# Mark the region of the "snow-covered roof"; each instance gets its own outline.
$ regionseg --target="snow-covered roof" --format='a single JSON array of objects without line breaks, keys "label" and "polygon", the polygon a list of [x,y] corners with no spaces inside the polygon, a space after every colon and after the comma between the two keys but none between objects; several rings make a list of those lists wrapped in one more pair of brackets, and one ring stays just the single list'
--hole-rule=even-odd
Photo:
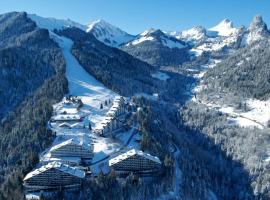
[{"label": "snow-covered roof", "polygon": [[71,124],[70,124],[66,122],[60,124],[57,126],[61,127],[68,126],[66,127],[71,127]]},{"label": "snow-covered roof", "polygon": [[45,158],[41,161],[46,162],[51,162],[56,161],[64,163],[70,162],[78,164],[80,163],[81,159],[80,157],[56,157],[58,158],[54,157],[47,157]]},{"label": "snow-covered roof", "polygon": [[71,138],[71,139],[65,141],[52,147],[50,150],[51,151],[57,150],[58,149],[66,145],[72,144],[82,146],[87,149],[89,149],[89,145],[91,144],[91,141],[87,141],[90,143],[88,145],[84,140],[84,139],[75,138]]},{"label": "snow-covered roof", "polygon": [[73,123],[75,124],[71,124],[71,128],[79,127],[83,127],[84,125],[81,123]]},{"label": "snow-covered roof", "polygon": [[80,178],[84,178],[85,176],[85,172],[77,168],[69,166],[69,165],[64,164],[60,162],[54,161],[42,166],[27,174],[23,181],[25,181],[33,177],[50,169],[56,169],[74,176],[76,176]]},{"label": "snow-covered roof", "polygon": [[151,160],[160,164],[161,164],[161,162],[159,158],[151,155],[147,153],[145,153],[142,151],[135,149],[131,149],[133,150],[130,150],[124,153],[117,156],[116,157],[109,160],[109,166],[113,165],[130,157],[136,155],[138,155],[150,160]]}]

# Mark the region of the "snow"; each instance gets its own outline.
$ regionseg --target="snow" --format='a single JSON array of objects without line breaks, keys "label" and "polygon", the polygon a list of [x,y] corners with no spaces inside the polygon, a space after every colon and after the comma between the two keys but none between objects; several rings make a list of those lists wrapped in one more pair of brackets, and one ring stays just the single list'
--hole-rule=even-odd
[{"label": "snow", "polygon": [[177,41],[174,41],[164,37],[160,38],[162,39],[162,43],[163,45],[168,47],[171,48],[178,48],[180,49],[185,47],[184,45]]},{"label": "snow", "polygon": [[87,32],[89,32],[93,33],[96,38],[100,41],[110,46],[114,47],[118,47],[122,44],[126,43],[134,39],[136,37],[132,35],[131,35],[112,25],[103,20],[99,20],[95,21],[89,25],[88,24]]},{"label": "snow", "polygon": [[249,119],[248,119],[241,117],[237,117],[233,119],[230,120],[236,124],[234,125],[237,125],[241,127],[256,127],[262,129],[264,129],[262,128],[264,127],[259,124]]},{"label": "snow", "polygon": [[[194,75],[194,78],[201,79],[204,75],[208,69],[213,68],[220,62],[221,62],[221,60],[215,59],[209,59],[209,61],[206,65],[202,65],[201,64],[200,69],[199,73],[198,73]],[[192,91],[196,92],[196,88],[201,86],[199,85]],[[203,86],[204,88],[207,86]],[[200,91],[199,89],[198,91]]]},{"label": "snow", "polygon": [[193,54],[195,54],[195,56],[199,56],[204,52],[220,51],[221,50],[225,47],[229,47],[235,43],[236,41],[237,43],[238,35],[236,34],[225,37],[223,37],[207,38],[205,42],[202,43],[197,46],[194,47],[189,51]]},{"label": "snow", "polygon": [[270,162],[270,156],[268,157],[263,161],[267,162]]},{"label": "snow", "polygon": [[40,195],[39,193],[29,193],[25,195],[26,200],[39,200],[40,198],[39,199]]},{"label": "snow", "polygon": [[[248,111],[239,110],[234,107],[230,105],[225,105],[227,104],[220,105],[215,102],[208,101],[208,102],[202,100],[197,98],[196,96],[192,96],[192,101],[202,104],[203,104],[208,107],[228,115],[228,123],[233,125],[237,125],[243,127],[256,127],[260,129],[263,129],[267,127],[268,122],[270,119],[270,99],[265,101],[261,101],[256,99],[247,99],[243,100],[242,104],[245,103],[249,109]],[[211,59],[207,65],[203,66],[202,67],[206,70],[202,70],[199,74],[196,75],[197,78],[201,78],[204,74],[207,69],[215,67],[220,61],[220,60],[215,59]],[[192,90],[195,94],[203,90],[208,87],[202,82]],[[237,65],[241,65],[244,61],[240,61]],[[247,56],[246,60],[250,59]]]},{"label": "snow", "polygon": [[158,71],[158,72],[151,74],[152,77],[158,79],[162,81],[165,81],[169,79],[170,78],[169,75],[166,74],[166,73]]},{"label": "snow", "polygon": [[69,94],[73,96],[78,96],[82,101],[84,105],[83,108],[91,117],[90,121],[92,122],[94,126],[101,121],[104,117],[104,113],[106,112],[106,108],[100,110],[100,106],[103,101],[110,99],[112,100],[118,96],[117,94],[107,88],[87,72],[85,70],[78,62],[75,57],[71,53],[71,48],[73,44],[73,41],[69,39],[64,37],[60,37],[55,34],[51,33],[51,35],[53,38],[59,45],[62,50],[65,59],[67,64],[66,67],[66,76],[68,80]]},{"label": "snow", "polygon": [[248,99],[246,102],[248,106],[251,110],[247,112],[243,113],[240,114],[243,116],[252,119],[264,125],[264,126],[268,126],[267,125],[268,120],[270,120],[270,100],[264,101],[262,101],[254,99]]},{"label": "snow", "polygon": [[76,176],[80,178],[84,178],[85,176],[85,172],[77,168],[73,167],[70,166],[56,161],[52,162],[51,162],[36,169],[29,173],[25,176],[24,181],[29,179],[30,178],[47,170],[52,168],[57,169],[63,172]]},{"label": "snow", "polygon": [[183,31],[179,33],[175,32],[171,32],[170,35],[174,36],[178,39],[184,39],[188,41],[196,40],[200,40],[204,38],[205,36],[205,31],[203,27],[197,26],[199,27],[194,27],[190,29],[186,30]]},{"label": "snow", "polygon": [[[249,128],[252,127],[256,127],[260,129],[263,129],[267,127],[267,124],[270,119],[270,115],[269,111],[270,107],[270,100],[266,101],[261,101],[254,99],[250,99],[246,100],[247,107],[251,108],[250,109],[249,111],[245,112],[236,109],[235,107],[231,106],[223,105],[219,105],[213,102],[205,102],[194,97],[193,96],[192,101],[203,104],[210,108],[214,109],[228,115],[228,123],[231,124]],[[196,89],[200,91],[200,88]]]},{"label": "snow", "polygon": [[140,36],[145,36],[155,31],[155,29],[153,28],[149,28],[151,29],[148,29],[141,33]]},{"label": "snow", "polygon": [[49,18],[42,17],[35,14],[28,14],[27,16],[35,22],[37,22],[36,23],[38,27],[47,29],[51,31],[52,31],[55,29],[60,30],[69,27],[76,27],[81,29],[85,31],[87,27],[87,26],[80,24],[76,22],[72,21],[69,19],[65,20],[61,19]]},{"label": "snow", "polygon": [[93,134],[93,141],[94,147],[93,151],[94,153],[103,152],[106,154],[109,154],[118,150],[121,146],[121,145],[118,141],[111,138],[106,138],[98,136]]},{"label": "snow", "polygon": [[140,37],[140,38],[135,40],[130,43],[127,44],[128,47],[130,44],[135,45],[137,45],[146,41],[151,41],[155,39],[151,36],[142,36],[144,37]]},{"label": "snow", "polygon": [[133,96],[135,96],[139,98],[143,97],[144,98],[154,101],[157,101],[158,99],[158,95],[156,95],[156,93],[151,95],[146,93],[138,93]]},{"label": "snow", "polygon": [[128,148],[131,148],[140,149],[140,144],[141,143],[137,142],[141,140],[141,136],[138,131],[137,132],[138,127],[133,127],[133,128],[125,132],[120,132],[115,136],[116,138],[117,139],[121,141],[124,145],[124,146],[128,146]]},{"label": "snow", "polygon": [[237,32],[238,29],[237,29],[233,27],[233,23],[229,20],[227,19],[222,20],[218,25],[217,25],[209,29],[208,34],[211,36],[215,36],[216,33],[219,36],[226,36],[226,37],[231,35]]},{"label": "snow", "polygon": [[181,199],[179,195],[180,193],[181,195],[181,191],[182,177],[183,175],[179,165],[179,157],[181,152],[175,144],[171,144],[173,149],[174,149],[175,167],[175,172],[174,177],[175,175],[174,181],[173,190],[168,193],[169,194],[164,194],[158,198],[156,199],[160,200],[164,200],[171,199],[179,200]]},{"label": "snow", "polygon": [[223,112],[234,116],[234,118],[230,120],[233,121],[237,124],[242,127],[257,127],[261,129],[267,127],[267,123],[270,119],[270,111],[269,113],[270,105],[270,100],[266,101],[262,101],[254,99],[250,99],[246,100],[247,107],[251,110],[246,112],[239,111],[235,111],[235,108],[231,107],[224,107],[219,110]]},{"label": "snow", "polygon": [[254,29],[253,31],[251,31],[243,38],[242,45],[246,44],[250,44],[263,39],[264,38],[266,38],[258,31],[260,30],[255,31]]}]

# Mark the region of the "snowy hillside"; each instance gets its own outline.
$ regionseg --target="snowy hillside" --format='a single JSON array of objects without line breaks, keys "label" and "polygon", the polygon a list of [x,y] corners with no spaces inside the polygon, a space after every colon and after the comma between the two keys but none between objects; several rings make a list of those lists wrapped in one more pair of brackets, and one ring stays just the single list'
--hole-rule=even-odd
[{"label": "snowy hillside", "polygon": [[60,30],[65,28],[66,27],[76,27],[81,29],[85,31],[87,28],[87,26],[80,24],[69,19],[66,20],[51,18],[52,17],[48,18],[42,17],[35,14],[27,14],[27,16],[35,22],[37,22],[36,23],[38,27],[47,29],[52,31],[55,29]]},{"label": "snowy hillside", "polygon": [[115,47],[119,47],[119,46],[132,40],[136,36],[133,36],[112,25],[103,20],[99,20],[95,21],[89,25],[88,24],[87,32],[89,32],[93,34],[98,40],[104,43],[109,46]]}]

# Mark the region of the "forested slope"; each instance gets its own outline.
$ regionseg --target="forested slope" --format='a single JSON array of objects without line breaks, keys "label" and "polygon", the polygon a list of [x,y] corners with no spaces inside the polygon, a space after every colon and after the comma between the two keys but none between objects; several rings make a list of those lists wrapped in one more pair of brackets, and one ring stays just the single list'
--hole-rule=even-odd
[{"label": "forested slope", "polygon": [[49,145],[52,140],[53,134],[46,129],[46,124],[51,115],[52,109],[52,105],[62,99],[67,90],[67,82],[64,75],[65,69],[65,64],[64,59],[60,50],[54,41],[50,39],[48,30],[37,28],[34,22],[27,18],[26,13],[14,13],[5,14],[0,16],[0,37],[1,39],[0,46],[0,114],[2,118],[0,125],[0,199],[22,199],[23,195],[21,179],[23,175],[31,169],[35,165],[38,160],[38,153]]}]

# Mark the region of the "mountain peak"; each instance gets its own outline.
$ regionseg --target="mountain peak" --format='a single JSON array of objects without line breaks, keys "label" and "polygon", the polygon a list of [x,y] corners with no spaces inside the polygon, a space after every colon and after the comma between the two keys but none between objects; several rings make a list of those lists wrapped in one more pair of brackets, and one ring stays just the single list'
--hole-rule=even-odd
[{"label": "mountain peak", "polygon": [[140,36],[145,36],[152,33],[156,31],[156,29],[152,28],[148,28],[150,29],[147,29],[140,34]]},{"label": "mountain peak", "polygon": [[215,32],[220,36],[228,36],[236,32],[237,29],[233,27],[233,23],[232,21],[228,19],[225,19],[223,20],[215,26],[209,29],[210,32]]},{"label": "mountain peak", "polygon": [[206,31],[204,27],[200,26],[195,26],[195,27],[182,31],[180,34],[176,35],[176,38],[181,39],[185,39],[189,41],[196,40],[200,40],[204,38],[206,34]]},{"label": "mountain peak", "polygon": [[109,46],[116,47],[118,47],[124,43],[126,43],[128,42],[134,38],[135,37],[129,34],[117,27],[116,27],[102,19],[98,19],[100,20],[97,20],[88,25],[87,32],[89,32],[93,34],[98,40],[104,43]]},{"label": "mountain peak", "polygon": [[92,29],[96,26],[111,26],[109,27],[114,26],[104,20],[103,19],[99,19],[94,21],[88,25],[87,32],[91,31],[91,29]]},{"label": "mountain peak", "polygon": [[267,30],[267,26],[265,22],[263,20],[261,15],[256,15],[253,19],[250,25],[249,29],[252,30],[261,28],[262,29]]},{"label": "mountain peak", "polygon": [[247,43],[250,44],[254,42],[258,41],[264,38],[269,36],[270,34],[267,28],[267,26],[265,22],[263,20],[261,15],[256,15],[253,19],[248,29],[249,31],[249,33],[246,40]]},{"label": "mountain peak", "polygon": [[230,28],[233,28],[233,22],[230,20],[226,18],[224,19],[215,26],[210,29],[219,28],[228,28],[226,29]]}]

